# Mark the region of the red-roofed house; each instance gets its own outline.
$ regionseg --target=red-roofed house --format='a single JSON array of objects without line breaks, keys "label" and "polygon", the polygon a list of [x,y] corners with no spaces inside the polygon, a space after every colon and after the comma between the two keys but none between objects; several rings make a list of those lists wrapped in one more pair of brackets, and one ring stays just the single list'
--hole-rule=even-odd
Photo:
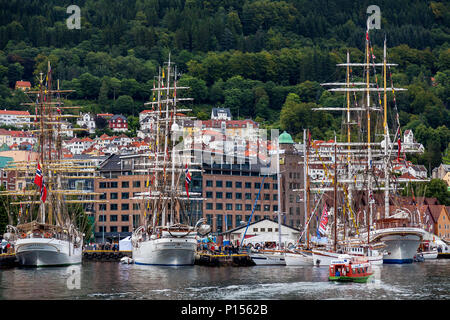
[{"label": "red-roofed house", "polygon": [[28,81],[24,81],[20,80],[22,81],[16,81],[15,88],[15,90],[19,90],[17,89],[24,91],[29,90],[31,87],[31,83]]}]

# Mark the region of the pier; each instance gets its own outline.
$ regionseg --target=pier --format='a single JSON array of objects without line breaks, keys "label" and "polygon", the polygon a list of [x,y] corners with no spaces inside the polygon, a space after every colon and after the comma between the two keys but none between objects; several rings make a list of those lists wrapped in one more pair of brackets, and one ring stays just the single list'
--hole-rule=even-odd
[{"label": "pier", "polygon": [[0,254],[0,268],[3,268],[14,267],[18,266],[18,261],[17,261],[15,253],[6,253],[4,254]]},{"label": "pier", "polygon": [[223,266],[234,266],[238,267],[247,266],[253,266],[256,264],[252,260],[248,254],[213,254],[202,252],[200,252],[195,255],[195,265],[199,265],[216,267]]},{"label": "pier", "polygon": [[84,251],[83,252],[83,261],[104,262],[118,262],[124,257],[131,257],[132,255],[132,251],[124,251],[102,250],[86,250]]}]

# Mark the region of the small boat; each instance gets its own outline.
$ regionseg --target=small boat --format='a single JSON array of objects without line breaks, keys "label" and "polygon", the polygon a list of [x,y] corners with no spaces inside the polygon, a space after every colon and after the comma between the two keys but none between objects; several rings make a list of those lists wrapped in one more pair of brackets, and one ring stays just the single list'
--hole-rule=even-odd
[{"label": "small boat", "polygon": [[332,261],[329,267],[329,281],[340,281],[349,282],[366,283],[369,278],[373,273],[371,268],[371,264],[367,260],[355,258],[353,258],[347,255],[343,255],[338,259]]}]

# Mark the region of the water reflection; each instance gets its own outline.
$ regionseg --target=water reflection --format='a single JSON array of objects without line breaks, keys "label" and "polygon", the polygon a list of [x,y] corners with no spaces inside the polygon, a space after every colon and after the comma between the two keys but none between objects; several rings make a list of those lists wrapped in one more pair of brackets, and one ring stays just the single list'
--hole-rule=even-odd
[{"label": "water reflection", "polygon": [[281,266],[229,267],[214,268],[201,266],[183,267],[168,267],[133,265],[113,263],[87,262],[80,266],[53,268],[39,268],[35,269],[23,268],[0,270],[0,299],[154,299],[184,299],[191,300],[200,299],[204,300],[219,299],[326,299],[368,299],[372,300],[393,299],[450,299],[450,260],[437,260],[407,265],[386,265],[373,267],[374,275],[367,284],[328,282],[328,268],[316,267],[285,267]]}]

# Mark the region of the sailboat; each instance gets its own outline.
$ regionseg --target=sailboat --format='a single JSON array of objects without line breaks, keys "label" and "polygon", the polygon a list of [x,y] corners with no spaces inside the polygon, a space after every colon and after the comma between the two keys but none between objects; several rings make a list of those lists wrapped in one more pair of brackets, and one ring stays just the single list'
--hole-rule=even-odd
[{"label": "sailboat", "polygon": [[[313,214],[308,217],[308,213],[310,212],[310,199],[309,184],[310,180],[308,172],[308,164],[309,146],[310,140],[307,141],[306,136],[307,130],[304,130],[303,137],[304,144],[303,157],[304,161],[303,165],[304,173],[304,194],[305,216],[305,224],[303,233],[300,236],[298,240],[298,246],[293,250],[291,250],[285,253],[285,262],[287,266],[312,266],[313,264],[312,253],[310,243],[310,225]],[[301,245],[300,246],[300,242],[303,237],[305,234],[305,244]]]},{"label": "sailboat", "polygon": [[[392,140],[388,127],[387,100],[387,92],[393,92],[395,105],[395,93],[406,89],[394,87],[391,79],[391,88],[387,87],[387,69],[397,64],[387,64],[386,39],[384,45],[384,54],[383,63],[375,63],[375,56],[370,45],[369,28],[366,32],[366,41],[365,63],[351,63],[347,52],[347,62],[339,65],[347,68],[347,79],[344,87],[329,89],[330,92],[346,92],[347,108],[318,108],[314,110],[329,110],[336,111],[340,110],[346,112],[343,123],[347,130],[347,142],[339,142],[335,139],[329,147],[333,145],[335,150],[334,160],[335,173],[332,177],[334,188],[334,244],[332,249],[326,250],[313,250],[314,263],[327,264],[340,253],[349,253],[362,250],[372,264],[380,263],[380,254],[384,263],[408,263],[412,262],[424,232],[417,209],[413,212],[399,205],[395,209],[390,208],[390,199],[394,199],[398,183],[418,181],[409,179],[393,177],[391,172],[394,159],[400,160],[401,140],[401,133],[398,115],[393,117],[396,122],[397,129]],[[338,238],[337,234],[339,209],[335,194],[340,191],[345,194],[345,200],[342,206],[342,212],[346,209],[352,218],[354,226],[353,231],[357,233],[352,235],[353,239],[347,239],[346,243],[353,245],[353,249],[346,248],[343,241],[338,249]],[[365,82],[350,82],[351,67],[364,67]],[[378,113],[377,119],[382,119],[383,141],[376,141],[376,136],[373,129],[377,127],[371,120],[372,113]],[[384,191],[385,203],[384,208],[374,207],[374,195],[375,191]],[[354,213],[358,209],[365,212],[365,228],[357,225],[354,218]],[[358,192],[363,192],[367,204],[364,208],[359,203],[353,204],[353,196]],[[336,172],[336,159],[346,157],[346,164],[340,168],[345,173],[340,176]],[[360,137],[366,135],[366,141],[351,142],[352,128],[356,124],[359,130],[353,129],[353,133]],[[377,67],[382,67],[384,84],[382,89],[378,84]],[[362,105],[358,105],[357,93],[365,94]],[[345,238],[345,218],[343,217],[343,229],[341,233],[341,239]],[[354,95],[355,105],[350,107],[350,92]],[[378,98],[371,104],[371,96],[374,92],[378,94]],[[370,69],[374,70],[375,83],[370,82],[371,77]],[[335,86],[341,86],[343,83],[328,83],[322,85]],[[417,149],[410,149],[403,152],[421,152]],[[328,159],[322,155],[321,163],[325,163]],[[383,218],[375,219],[375,208],[378,217],[383,214]],[[384,104],[381,103],[381,93],[383,93]],[[337,180],[341,181],[338,189]]]},{"label": "sailboat", "polygon": [[[10,163],[7,169],[16,171],[19,177],[24,176],[28,185],[23,190],[2,192],[1,194],[15,199],[10,204],[20,206],[16,217],[10,218],[19,220],[17,225],[8,224],[6,237],[14,242],[15,254],[20,265],[33,267],[56,266],[78,264],[82,263],[82,250],[84,234],[80,228],[82,223],[88,223],[82,208],[78,208],[73,204],[92,203],[95,194],[79,190],[68,190],[68,180],[80,177],[74,177],[74,173],[83,175],[84,180],[95,175],[95,167],[77,163],[75,160],[64,160],[62,154],[62,136],[64,131],[61,127],[63,119],[76,116],[62,114],[62,109],[75,108],[63,106],[61,99],[61,94],[73,92],[70,90],[59,90],[59,80],[55,90],[52,86],[52,74],[49,61],[45,83],[41,72],[39,82],[39,90],[26,93],[37,97],[35,102],[25,104],[35,105],[36,114],[31,116],[35,118],[34,122],[26,123],[39,129],[30,131],[37,136],[38,146],[37,156],[29,159],[25,162]],[[10,211],[11,217],[15,213]]]},{"label": "sailboat", "polygon": [[[205,236],[211,229],[204,218],[199,219],[194,225],[182,222],[183,212],[186,219],[190,220],[189,209],[189,201],[198,201],[202,198],[189,198],[188,186],[191,180],[191,173],[200,170],[192,168],[195,164],[191,163],[191,156],[183,158],[176,150],[177,139],[181,136],[178,122],[185,116],[181,113],[191,109],[177,109],[177,102],[193,100],[190,98],[177,97],[177,90],[188,89],[188,87],[177,87],[177,70],[169,56],[167,66],[160,67],[157,79],[157,87],[153,87],[153,101],[145,103],[153,107],[148,113],[153,140],[151,142],[147,161],[141,164],[146,168],[141,169],[148,173],[147,185],[148,191],[137,195],[134,199],[142,199],[144,214],[144,222],[132,234],[132,257],[135,264],[148,265],[181,266],[193,265],[197,246],[197,235]],[[183,191],[180,184],[184,175],[185,191]]]},{"label": "sailboat", "polygon": [[[280,198],[281,200],[280,191],[281,187],[280,180],[280,148],[279,139],[277,139],[276,146],[277,157],[276,159],[277,185],[278,185],[277,189],[278,195],[277,194],[278,204],[278,213],[277,211],[278,219],[278,249],[267,249],[253,250],[249,255],[256,265],[286,265],[285,258],[286,249],[282,250],[281,224],[281,214],[280,216],[281,205]],[[263,184],[261,182],[261,187]]]}]

